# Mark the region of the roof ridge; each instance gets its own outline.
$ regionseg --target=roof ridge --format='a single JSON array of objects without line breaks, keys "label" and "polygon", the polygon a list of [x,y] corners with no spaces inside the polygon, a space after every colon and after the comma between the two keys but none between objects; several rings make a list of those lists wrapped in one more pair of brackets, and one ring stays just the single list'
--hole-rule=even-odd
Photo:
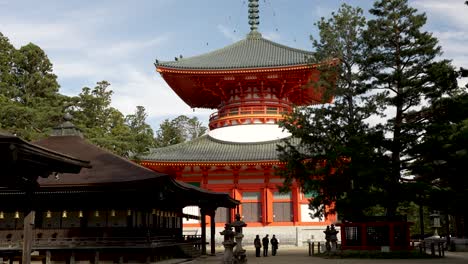
[{"label": "roof ridge", "polygon": [[[311,55],[312,55],[316,54],[312,51],[309,51],[301,49],[290,47],[280,43],[261,37],[257,40],[262,40],[278,47],[287,49],[293,51],[301,52],[303,53],[307,53]],[[254,40],[256,39],[251,39]]]},{"label": "roof ridge", "polygon": [[214,142],[222,144],[237,145],[261,145],[275,143],[280,143],[280,142],[285,139],[277,139],[265,141],[255,142],[241,142],[225,141],[212,137],[209,135],[207,135],[208,139]]},{"label": "roof ridge", "polygon": [[281,67],[295,65],[304,65],[308,64],[308,58],[313,56],[314,52],[291,47],[267,39],[259,35],[252,35],[249,33],[245,38],[226,46],[203,54],[170,61],[156,62],[156,67],[163,67],[185,69],[237,69]]}]

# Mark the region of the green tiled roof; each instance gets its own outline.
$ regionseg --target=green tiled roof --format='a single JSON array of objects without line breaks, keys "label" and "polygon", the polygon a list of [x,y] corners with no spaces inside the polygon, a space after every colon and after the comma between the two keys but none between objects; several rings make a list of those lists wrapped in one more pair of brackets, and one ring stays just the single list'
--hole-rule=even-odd
[{"label": "green tiled roof", "polygon": [[277,67],[297,65],[304,65],[310,62],[308,58],[312,57],[313,53],[308,51],[296,49],[276,43],[272,41],[265,39],[257,32],[250,32],[246,38],[223,48],[202,55],[186,58],[177,59],[176,61],[160,62],[155,63],[157,67],[161,66],[163,67],[177,69],[235,69],[250,68]]},{"label": "green tiled roof", "polygon": [[144,161],[165,162],[171,162],[175,161],[184,162],[226,162],[249,161],[273,161],[278,160],[278,153],[276,149],[278,144],[284,144],[279,140],[255,143],[238,143],[221,141],[206,135],[188,142],[161,148],[151,149],[149,154],[139,158]]}]

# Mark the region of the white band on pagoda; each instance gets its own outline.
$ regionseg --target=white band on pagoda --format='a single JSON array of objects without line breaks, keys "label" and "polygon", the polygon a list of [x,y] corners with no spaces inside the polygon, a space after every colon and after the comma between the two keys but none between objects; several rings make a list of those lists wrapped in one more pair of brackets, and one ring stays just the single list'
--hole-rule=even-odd
[{"label": "white band on pagoda", "polygon": [[291,136],[291,134],[285,130],[285,131],[276,124],[253,124],[251,125],[241,125],[218,128],[209,131],[209,136],[216,139],[223,141],[242,143],[249,143],[262,142],[276,140],[284,138]]}]

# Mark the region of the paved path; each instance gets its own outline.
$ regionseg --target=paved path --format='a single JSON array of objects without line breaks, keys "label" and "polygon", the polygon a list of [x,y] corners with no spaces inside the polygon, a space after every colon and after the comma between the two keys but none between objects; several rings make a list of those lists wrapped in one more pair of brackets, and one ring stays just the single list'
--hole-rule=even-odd
[{"label": "paved path", "polygon": [[[308,256],[307,248],[284,248],[279,250],[277,256],[259,257],[260,258],[255,257],[254,250],[247,248],[248,264],[294,264],[298,263],[329,264],[362,264],[360,263],[369,264],[373,263],[394,264],[436,264],[440,263],[455,264],[468,264],[468,252],[448,252],[445,258],[435,259],[358,259],[327,259],[316,257],[312,257]],[[222,253],[219,253],[215,256],[210,256],[202,257],[190,262],[196,264],[201,264],[205,263],[210,264],[222,264]],[[217,252],[222,252],[220,248]]]}]

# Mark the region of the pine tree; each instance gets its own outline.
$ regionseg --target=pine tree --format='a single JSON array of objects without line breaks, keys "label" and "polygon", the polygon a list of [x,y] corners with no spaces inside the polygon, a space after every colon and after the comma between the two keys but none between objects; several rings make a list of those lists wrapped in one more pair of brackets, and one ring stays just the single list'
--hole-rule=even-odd
[{"label": "pine tree", "polygon": [[[378,196],[380,188],[376,175],[381,175],[386,172],[380,170],[381,163],[386,163],[376,145],[381,144],[382,135],[371,129],[365,121],[376,111],[373,102],[366,93],[366,86],[360,79],[361,58],[364,52],[364,44],[361,36],[366,27],[362,9],[344,5],[329,19],[322,18],[317,24],[321,40],[312,40],[316,51],[315,61],[319,62],[337,58],[341,61],[338,66],[325,64],[321,67],[322,77],[319,83],[328,89],[328,93],[335,96],[333,104],[298,109],[281,124],[291,132],[293,138],[298,138],[302,141],[296,146],[293,139],[284,147],[279,146],[280,159],[288,164],[279,172],[285,179],[285,187],[288,188],[294,179],[299,183],[303,191],[314,193],[315,197],[311,201],[311,208],[316,212],[316,216],[322,216],[337,211],[348,220],[362,218],[369,209],[379,202]],[[330,82],[329,76],[337,75],[336,81]]]},{"label": "pine tree", "polygon": [[387,137],[391,163],[388,168],[389,174],[386,183],[387,202],[384,206],[387,210],[387,216],[394,216],[399,203],[408,193],[404,189],[405,174],[414,158],[409,155],[409,150],[418,143],[424,128],[419,118],[413,118],[424,104],[429,104],[434,100],[457,89],[456,78],[453,68],[448,61],[436,61],[437,56],[441,55],[441,49],[435,37],[423,30],[426,20],[425,14],[417,13],[416,9],[409,7],[406,0],[382,0],[376,2],[370,12],[375,18],[368,21],[368,28],[364,35],[367,48],[364,64],[368,82],[376,97],[380,97],[379,107],[391,113],[388,120],[384,124],[382,131]]}]

